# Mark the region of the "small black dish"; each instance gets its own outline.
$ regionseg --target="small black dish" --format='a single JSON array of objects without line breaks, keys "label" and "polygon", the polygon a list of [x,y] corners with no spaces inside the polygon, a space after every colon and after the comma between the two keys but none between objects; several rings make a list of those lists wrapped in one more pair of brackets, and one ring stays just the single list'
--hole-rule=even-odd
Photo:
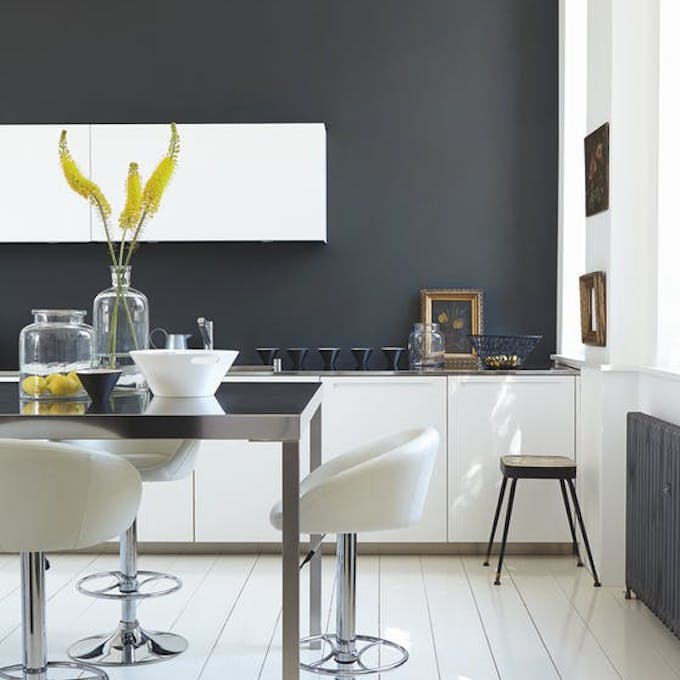
[{"label": "small black dish", "polygon": [[280,348],[276,347],[257,347],[256,350],[260,357],[263,364],[267,366],[272,366],[275,358]]},{"label": "small black dish", "polygon": [[381,347],[382,350],[388,362],[389,368],[394,371],[399,370],[399,362],[403,353],[405,352],[405,347]]},{"label": "small black dish", "polygon": [[114,387],[123,371],[119,370],[101,368],[95,369],[87,369],[75,372],[78,378],[94,404],[102,405],[108,400]]},{"label": "small black dish", "polygon": [[288,348],[287,352],[291,359],[293,363],[293,370],[299,371],[304,369],[304,363],[308,352],[308,348]]},{"label": "small black dish", "polygon": [[350,349],[355,359],[356,363],[356,370],[367,370],[369,358],[374,348],[368,347],[356,347]]},{"label": "small black dish", "polygon": [[339,347],[319,347],[318,351],[322,358],[324,363],[324,371],[331,371],[336,370],[336,363],[341,350]]}]

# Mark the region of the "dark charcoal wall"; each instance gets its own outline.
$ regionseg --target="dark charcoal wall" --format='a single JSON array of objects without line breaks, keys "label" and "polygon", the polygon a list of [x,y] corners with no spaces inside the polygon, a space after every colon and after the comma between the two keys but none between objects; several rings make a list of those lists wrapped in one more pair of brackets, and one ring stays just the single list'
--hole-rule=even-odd
[{"label": "dark charcoal wall", "polygon": [[[486,331],[545,334],[536,357],[546,359],[555,344],[557,157],[557,0],[213,0],[121,0],[111,3],[60,0],[8,1],[0,9],[0,123],[107,122],[326,122],[328,131],[328,244],[145,244],[136,259],[134,280],[150,296],[153,325],[190,330],[198,314],[214,318],[218,345],[242,348],[242,362],[253,362],[255,345],[401,344],[418,314],[418,290],[423,287],[481,287],[487,291]],[[4,293],[0,323],[0,368],[16,367],[16,337],[32,306],[76,306],[90,309],[93,295],[107,284],[105,249],[100,245],[4,245],[0,245],[0,285]],[[0,232],[13,229],[0,212]]]}]

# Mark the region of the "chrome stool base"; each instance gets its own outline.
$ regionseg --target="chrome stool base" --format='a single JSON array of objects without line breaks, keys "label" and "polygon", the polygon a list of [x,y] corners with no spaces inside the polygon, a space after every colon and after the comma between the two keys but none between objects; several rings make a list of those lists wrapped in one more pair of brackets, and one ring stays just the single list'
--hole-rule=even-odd
[{"label": "chrome stool base", "polygon": [[[300,667],[305,670],[319,674],[340,677],[344,676],[349,677],[387,672],[404,664],[409,658],[408,651],[402,646],[382,638],[364,635],[356,635],[355,640],[359,643],[366,643],[357,647],[353,662],[338,661],[337,657],[340,653],[337,636],[333,634],[326,634],[303,638],[300,642],[301,646],[301,658]],[[312,661],[312,656],[318,657]],[[375,656],[375,661],[370,657]],[[373,653],[368,654],[369,650]]]},{"label": "chrome stool base", "polygon": [[[106,571],[88,575],[80,579],[76,584],[76,589],[83,594],[97,598],[125,600],[161,597],[177,591],[182,587],[182,582],[179,577],[169,574],[144,570],[137,570],[135,589],[131,591],[125,590],[130,578],[120,571]],[[113,581],[96,589],[90,585],[106,579]]]},{"label": "chrome stool base", "polygon": [[[34,680],[108,680],[108,676],[103,670],[99,669],[92,665],[84,663],[68,662],[48,662],[45,671],[37,671],[31,668],[30,672],[20,664],[13,665],[0,668],[0,678],[8,680],[24,680],[27,676]],[[72,671],[67,676],[66,671]],[[59,671],[65,671],[61,674]]]},{"label": "chrome stool base", "polygon": [[72,659],[105,666],[130,666],[154,663],[172,658],[186,650],[188,646],[187,640],[181,636],[170,632],[147,631],[140,626],[138,622],[128,623],[121,621],[115,631],[108,635],[99,635],[86,638],[75,643],[69,648],[68,653]]}]

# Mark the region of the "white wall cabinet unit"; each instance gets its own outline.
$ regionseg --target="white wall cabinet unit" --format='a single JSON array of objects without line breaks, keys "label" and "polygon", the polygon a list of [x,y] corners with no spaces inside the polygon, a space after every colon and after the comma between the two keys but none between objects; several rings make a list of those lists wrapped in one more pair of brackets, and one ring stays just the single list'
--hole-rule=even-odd
[{"label": "white wall cabinet unit", "polygon": [[[272,506],[281,496],[281,444],[262,442],[207,440],[201,442],[195,472],[195,541],[200,542],[278,542],[281,538],[280,532],[272,528],[269,522],[269,513]],[[318,382],[318,376],[288,378],[280,376],[266,378],[258,377],[243,377],[227,378],[226,382]],[[301,442],[301,476],[308,474],[309,448],[309,439],[306,435]]]},{"label": "white wall cabinet unit", "polygon": [[[308,124],[178,124],[181,146],[179,165],[158,213],[145,227],[141,239],[148,241],[326,241],[326,133],[324,123]],[[124,204],[124,188],[129,162],[139,163],[143,181],[147,179],[167,149],[169,126],[164,124],[91,125],[92,177],[102,188],[114,207],[114,219]],[[92,220],[92,241],[105,240],[104,231],[98,221]]]},{"label": "white wall cabinet unit", "polygon": [[324,394],[322,428],[324,460],[328,460],[344,452],[377,438],[409,428],[432,425],[440,432],[441,440],[429,493],[421,523],[412,528],[383,532],[368,533],[360,539],[369,542],[445,542],[447,538],[446,500],[447,496],[446,417],[446,377],[381,377],[367,376],[322,378]]},{"label": "white wall cabinet unit", "polygon": [[[484,542],[488,539],[501,480],[499,460],[503,454],[536,454],[576,456],[576,415],[577,378],[573,376],[483,376],[449,377],[449,490],[449,540],[456,542]],[[571,541],[558,481],[544,480],[518,480],[509,541],[524,542],[554,542]],[[501,521],[496,540],[500,540],[502,525]]]},{"label": "white wall cabinet unit", "polygon": [[194,538],[193,513],[193,475],[189,476],[183,479],[169,482],[149,482],[143,484],[142,498],[138,515],[138,537],[140,541],[157,542],[192,542]]},{"label": "white wall cabinet unit", "polygon": [[69,146],[83,173],[89,175],[89,125],[0,125],[0,132],[0,202],[3,208],[0,242],[85,242],[90,240],[90,208],[87,200],[71,191],[65,179],[59,163],[58,146],[61,129],[67,129]]}]

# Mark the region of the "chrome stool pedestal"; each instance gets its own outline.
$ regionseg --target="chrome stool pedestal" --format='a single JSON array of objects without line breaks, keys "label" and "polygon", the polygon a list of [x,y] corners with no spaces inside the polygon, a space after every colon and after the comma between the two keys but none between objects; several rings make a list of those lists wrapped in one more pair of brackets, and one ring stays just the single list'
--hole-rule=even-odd
[{"label": "chrome stool pedestal", "polygon": [[[22,621],[23,653],[23,663],[0,668],[0,678],[11,680],[64,680],[70,678],[84,680],[108,680],[108,675],[103,671],[90,664],[79,662],[47,662],[45,594],[45,555],[41,552],[22,552],[21,557]],[[59,671],[72,671],[67,674]]]},{"label": "chrome stool pedestal", "polygon": [[336,633],[308,637],[301,640],[301,668],[315,673],[338,677],[350,677],[386,672],[400,666],[406,662],[409,656],[405,648],[391,641],[376,637],[356,634],[356,557],[357,535],[348,533],[337,535],[336,592]]},{"label": "chrome stool pedestal", "polygon": [[[120,571],[103,572],[86,576],[77,583],[77,590],[92,597],[121,600],[121,617],[117,628],[111,633],[92,636],[74,643],[68,650],[69,656],[73,659],[99,665],[118,666],[129,666],[153,663],[174,657],[187,649],[188,641],[181,636],[170,632],[148,631],[141,627],[137,619],[137,600],[163,596],[178,590],[182,584],[180,578],[167,574],[137,570],[137,539],[136,520],[120,539]],[[112,584],[97,589],[90,587],[92,583],[106,578],[115,580]],[[144,590],[149,586],[158,584],[167,580],[171,585],[159,590]]]}]

